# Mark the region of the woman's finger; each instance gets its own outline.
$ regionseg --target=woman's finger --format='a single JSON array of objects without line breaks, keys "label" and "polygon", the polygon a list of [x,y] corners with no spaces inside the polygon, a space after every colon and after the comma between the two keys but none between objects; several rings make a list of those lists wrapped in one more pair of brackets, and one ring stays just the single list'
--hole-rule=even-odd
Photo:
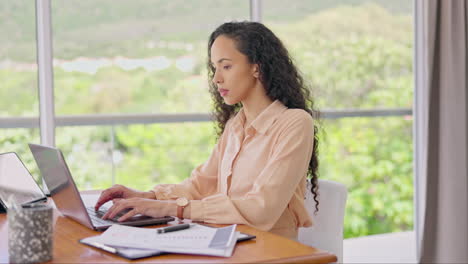
[{"label": "woman's finger", "polygon": [[113,203],[113,204],[106,212],[101,218],[105,220],[110,218],[111,219],[119,212],[121,211],[119,204],[121,203],[121,201],[117,201]]},{"label": "woman's finger", "polygon": [[115,198],[111,200],[113,201],[111,202],[116,203],[122,200],[122,198]]},{"label": "woman's finger", "polygon": [[115,192],[112,187],[108,189],[107,189],[102,192],[101,193],[95,206],[95,210],[97,210],[104,204],[110,200],[111,200],[114,198],[115,194],[114,194]]},{"label": "woman's finger", "polygon": [[106,213],[100,218],[104,220],[108,219],[108,217],[111,213],[113,211],[114,205],[111,206],[111,207],[107,209]]},{"label": "woman's finger", "polygon": [[121,222],[125,221],[130,218],[138,214],[137,210],[133,209],[131,210],[119,218],[118,221]]},{"label": "woman's finger", "polygon": [[102,205],[103,204],[108,201],[105,199],[107,198],[106,195],[107,197],[106,191],[108,190],[104,190],[100,195],[95,205],[95,210],[97,211]]},{"label": "woman's finger", "polygon": [[125,195],[124,194],[123,186],[119,185],[115,185],[103,191],[100,196],[95,206],[95,210],[98,210],[102,205],[111,200],[117,198],[121,198]]},{"label": "woman's finger", "polygon": [[107,217],[111,219],[112,219],[119,213],[123,210],[127,209],[128,208],[132,208],[134,207],[128,200],[124,199],[120,199],[119,201],[115,202],[113,206],[110,208],[112,208],[112,212],[109,213]]}]

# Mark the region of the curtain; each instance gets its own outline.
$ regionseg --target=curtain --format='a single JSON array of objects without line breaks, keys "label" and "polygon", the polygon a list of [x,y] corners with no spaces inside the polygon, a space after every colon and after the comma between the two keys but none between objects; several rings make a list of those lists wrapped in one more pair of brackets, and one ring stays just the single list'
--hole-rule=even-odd
[{"label": "curtain", "polygon": [[467,69],[468,31],[468,1],[462,0],[429,0],[424,3],[425,20],[427,61],[427,78],[423,89],[427,89],[427,98],[425,104],[427,115],[427,128],[425,142],[426,158],[423,171],[425,200],[425,209],[423,213],[421,232],[419,239],[419,261],[425,263],[431,262],[442,263],[468,263],[468,127],[468,73]]}]

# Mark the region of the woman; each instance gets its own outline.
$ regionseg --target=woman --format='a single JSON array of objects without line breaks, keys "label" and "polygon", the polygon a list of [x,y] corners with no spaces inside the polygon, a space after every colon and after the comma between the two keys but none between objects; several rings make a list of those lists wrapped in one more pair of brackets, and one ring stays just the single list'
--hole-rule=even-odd
[{"label": "woman", "polygon": [[317,142],[316,127],[313,122],[314,112],[311,107],[313,103],[303,81],[281,41],[267,28],[263,24],[252,22],[234,22],[221,25],[211,34],[208,46],[210,91],[214,100],[215,115],[218,128],[219,139],[209,159],[203,164],[193,170],[191,177],[178,184],[162,184],[155,186],[153,190],[146,192],[137,191],[120,185],[113,186],[102,193],[96,205],[96,210],[105,202],[113,200],[113,205],[102,218],[111,218],[124,209],[132,209],[118,220],[123,221],[137,214],[159,217],[169,215],[176,215],[180,218],[189,218],[195,221],[223,224],[245,224],[291,238],[296,239],[298,228],[310,226],[312,222],[304,206],[307,174],[312,180],[311,190],[317,203]]}]

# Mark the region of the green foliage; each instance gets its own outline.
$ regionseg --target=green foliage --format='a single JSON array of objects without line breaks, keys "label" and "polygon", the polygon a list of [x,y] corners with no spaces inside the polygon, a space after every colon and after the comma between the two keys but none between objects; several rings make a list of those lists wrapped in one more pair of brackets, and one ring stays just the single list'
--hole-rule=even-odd
[{"label": "green foliage", "polygon": [[317,105],[321,108],[367,108],[390,107],[410,107],[412,103],[412,40],[411,17],[393,16],[377,5],[368,4],[359,8],[339,7],[312,15],[297,23],[284,25],[271,22],[271,26],[284,41],[294,56],[305,77],[312,85]]},{"label": "green foliage", "polygon": [[[295,23],[285,24],[274,21],[270,22],[271,27],[279,34],[295,58],[306,79],[310,81],[316,104],[319,109],[328,108],[385,108],[411,107],[413,94],[412,51],[412,28],[410,16],[391,14],[376,4],[367,4],[357,8],[346,6],[330,9],[307,17]],[[404,117],[393,118],[359,118],[335,120],[326,120],[321,123],[320,162],[320,177],[344,183],[348,188],[349,192],[345,224],[345,237],[352,237],[412,229],[413,211],[412,162],[412,118]]]},{"label": "green foliage", "polygon": [[[119,127],[116,131],[116,139],[118,143],[116,150],[122,156],[117,164],[117,178],[118,182],[141,189],[148,189],[156,183],[177,183],[189,176],[192,169],[204,162],[209,155],[214,144],[214,132],[211,124],[207,123],[199,124],[193,124],[187,123],[185,124],[143,125],[136,125],[128,127]],[[139,177],[139,175],[145,175],[145,177]]]},{"label": "green foliage", "polygon": [[[56,113],[60,115],[103,113],[158,113],[209,112],[211,104],[205,70],[207,33],[218,23],[222,22],[221,16],[211,19],[207,14],[225,13],[213,1],[203,0],[209,10],[194,8],[180,11],[175,18],[173,10],[184,6],[178,1],[154,1],[145,9],[134,9],[147,3],[131,2],[116,4],[112,1],[79,1],[64,5],[58,2],[53,4],[56,55],[62,59],[72,59],[79,56],[102,57],[119,55],[137,58],[163,55],[173,63],[163,70],[148,72],[140,68],[126,71],[114,66],[101,68],[94,74],[69,72],[59,67],[54,68]],[[266,11],[265,22],[286,44],[311,88],[318,109],[411,107],[413,94],[412,80],[412,21],[405,1],[377,1],[380,5],[373,4],[357,5],[364,1],[338,1],[349,5],[336,7],[337,0],[323,1],[313,7],[303,0],[293,2],[291,8],[273,8]],[[320,145],[320,177],[345,183],[349,192],[345,223],[345,237],[351,237],[412,229],[413,216],[412,157],[412,118],[406,117],[348,118],[333,120],[321,120]],[[113,181],[136,188],[146,190],[159,183],[176,183],[188,177],[192,169],[207,159],[216,141],[212,123],[163,124],[57,128],[57,145],[64,151],[67,161],[80,189],[103,188],[110,186]],[[9,98],[0,104],[0,115],[14,116],[37,115],[36,70],[18,70],[0,67],[0,98]],[[17,151],[37,178],[38,173],[25,142],[39,142],[37,129],[1,129],[0,134],[0,152]],[[32,58],[24,47],[33,47],[26,36],[27,26],[16,28],[15,23],[0,24],[0,29],[19,31],[11,38],[18,43],[18,47],[13,47],[10,40],[0,41],[0,56],[21,61]],[[162,41],[166,42],[188,40],[194,49],[169,48],[170,45],[147,48],[148,41]],[[190,72],[181,72],[173,62],[181,56],[195,57],[196,65]],[[226,5],[236,18],[247,12],[247,6],[237,6],[230,1]],[[205,28],[200,28],[187,22],[187,17],[200,19]],[[14,11],[5,4],[0,4],[0,15]],[[69,19],[70,15],[85,8],[89,13],[76,13],[77,19]],[[280,7],[282,2],[271,0],[270,5]],[[76,38],[81,38],[86,44],[77,45]],[[10,5],[20,9],[22,1]],[[23,52],[10,52],[16,48]]]},{"label": "green foliage", "polygon": [[0,98],[2,98],[0,105],[0,116],[9,116],[36,115],[38,114],[37,79],[37,75],[32,72],[21,72],[12,70],[0,69],[0,78],[1,82],[0,87]]},{"label": "green foliage", "polygon": [[111,132],[108,127],[61,127],[56,129],[56,144],[63,152],[68,165],[75,181],[81,190],[100,189],[109,187],[112,183],[112,155]]},{"label": "green foliage", "polygon": [[322,140],[320,147],[320,174],[322,178],[334,180],[345,184],[348,188],[349,193],[346,213],[345,230],[345,237],[352,237],[396,231],[410,230],[412,226],[413,199],[412,176],[412,121],[410,117],[387,117],[385,118],[357,118],[326,121],[323,126],[326,134],[322,134]]}]

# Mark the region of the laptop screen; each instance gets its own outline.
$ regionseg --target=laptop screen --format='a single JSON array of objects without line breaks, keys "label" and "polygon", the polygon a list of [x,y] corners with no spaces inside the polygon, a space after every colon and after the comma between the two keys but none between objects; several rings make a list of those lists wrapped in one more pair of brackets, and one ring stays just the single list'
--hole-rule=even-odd
[{"label": "laptop screen", "polygon": [[40,200],[46,199],[46,197],[16,153],[9,152],[0,154],[0,198],[4,206],[11,208],[12,204],[21,205]]},{"label": "laptop screen", "polygon": [[80,196],[67,165],[60,150],[56,148],[33,144],[29,144],[30,149],[48,188],[56,206],[60,211],[61,213],[74,219],[93,229],[90,220]]}]

